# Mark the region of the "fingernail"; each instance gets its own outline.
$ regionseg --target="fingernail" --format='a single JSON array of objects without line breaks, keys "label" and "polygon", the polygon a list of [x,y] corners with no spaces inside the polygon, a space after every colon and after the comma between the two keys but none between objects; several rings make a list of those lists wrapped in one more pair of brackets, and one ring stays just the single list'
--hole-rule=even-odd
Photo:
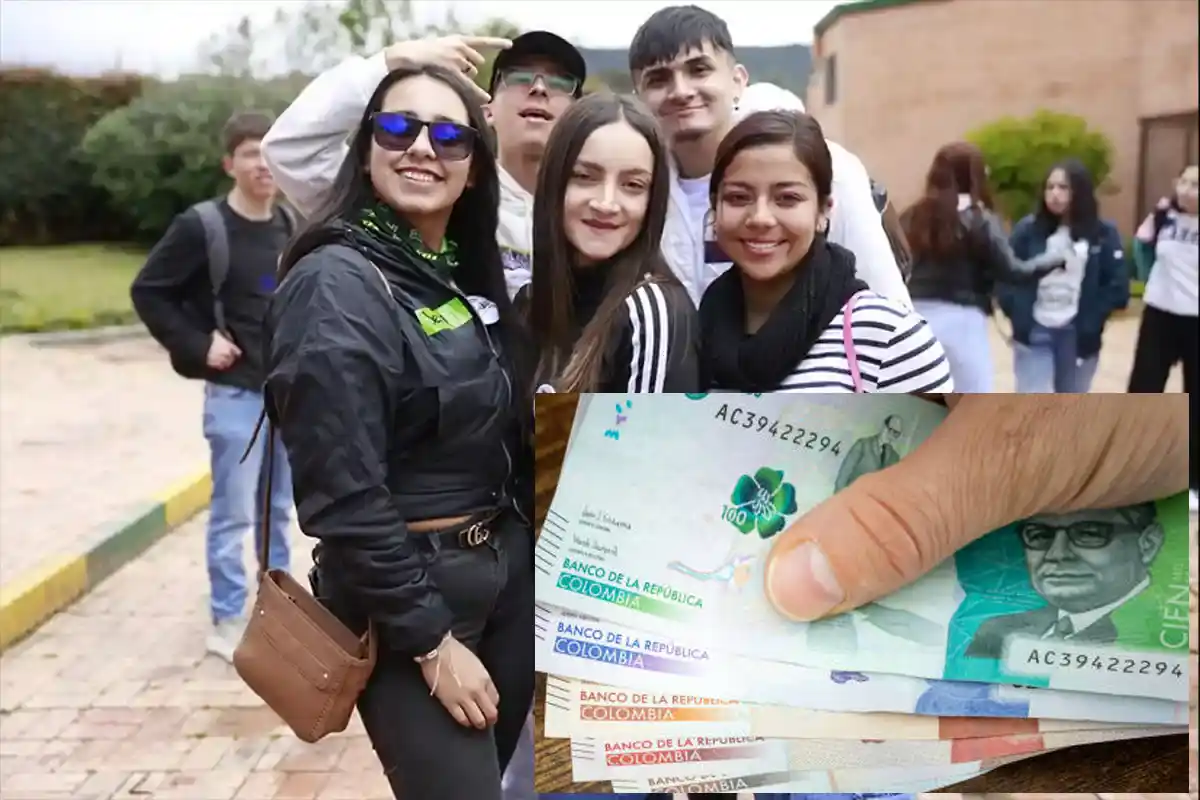
[{"label": "fingernail", "polygon": [[768,598],[781,613],[797,621],[810,621],[826,615],[845,600],[845,594],[840,586],[828,560],[816,543],[807,541],[777,555],[771,560],[767,577],[767,588]]}]

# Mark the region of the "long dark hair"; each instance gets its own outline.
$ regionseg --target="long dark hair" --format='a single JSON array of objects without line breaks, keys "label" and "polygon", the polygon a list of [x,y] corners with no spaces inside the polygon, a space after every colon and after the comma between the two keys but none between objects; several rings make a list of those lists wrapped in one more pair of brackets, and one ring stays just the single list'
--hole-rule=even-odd
[{"label": "long dark hair", "polygon": [[[539,373],[542,379],[557,377],[557,391],[590,391],[600,383],[601,367],[611,339],[616,313],[627,296],[644,280],[675,281],[661,254],[660,247],[669,201],[670,179],[667,151],[653,117],[639,101],[629,96],[597,93],[577,101],[557,122],[549,138],[540,167],[533,211],[533,274],[530,292],[529,318],[532,332],[541,350]],[[577,256],[565,233],[563,207],[566,190],[580,152],[589,136],[603,126],[624,121],[647,140],[654,158],[647,214],[634,240],[613,258],[601,303],[576,340],[577,312],[573,300]]]},{"label": "long dark hair", "polygon": [[923,196],[903,213],[902,220],[904,231],[915,258],[940,259],[963,255],[968,245],[963,235],[963,227],[958,208],[959,195],[969,195],[974,206],[992,210],[992,199],[988,184],[984,157],[978,147],[967,142],[954,142],[941,147],[936,154],[928,172]]},{"label": "long dark hair", "polygon": [[[1034,225],[1045,236],[1049,236],[1063,224],[1068,224],[1072,239],[1077,241],[1094,239],[1100,224],[1098,205],[1093,178],[1087,168],[1077,159],[1065,159],[1050,168],[1043,179],[1039,203],[1034,216]],[[1071,189],[1070,205],[1064,219],[1047,208],[1045,200],[1045,183],[1056,170],[1062,170]]]},{"label": "long dark hair", "polygon": [[[452,208],[445,237],[457,244],[459,257],[453,280],[463,293],[485,297],[497,305],[507,364],[514,370],[520,408],[528,408],[529,396],[526,388],[531,370],[528,336],[507,295],[503,264],[496,236],[500,193],[495,154],[488,144],[488,137],[482,135],[472,157],[471,180]],[[470,126],[480,132],[488,130],[483,109],[460,76],[440,66],[406,62],[388,73],[378,85],[367,104],[343,162],[322,203],[290,241],[281,258],[279,270],[280,280],[306,255],[324,245],[345,240],[343,221],[378,200],[365,166],[369,161],[373,135],[371,115],[380,110],[387,91],[402,80],[424,75],[445,83],[460,97],[467,111]]]}]

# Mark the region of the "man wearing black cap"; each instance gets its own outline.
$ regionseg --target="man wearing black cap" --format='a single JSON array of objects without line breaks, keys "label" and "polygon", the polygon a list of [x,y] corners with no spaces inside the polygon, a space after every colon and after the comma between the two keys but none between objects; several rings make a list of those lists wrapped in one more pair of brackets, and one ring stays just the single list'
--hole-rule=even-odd
[{"label": "man wearing black cap", "polygon": [[488,107],[489,118],[497,137],[501,199],[498,238],[505,264],[507,285],[511,297],[531,279],[530,261],[532,245],[533,195],[535,191],[538,171],[549,134],[557,120],[581,93],[587,70],[584,61],[575,47],[557,35],[544,31],[531,31],[516,37],[509,48],[500,51],[495,58],[490,85],[491,101]]},{"label": "man wearing black cap", "polygon": [[502,47],[494,62],[487,111],[497,137],[501,188],[501,202],[497,235],[506,267],[506,282],[511,296],[531,279],[533,193],[542,154],[552,126],[575,98],[580,97],[587,70],[583,59],[574,45],[547,31],[530,31],[510,41],[491,37],[455,36],[399,42],[370,57],[351,57],[313,80],[278,119],[263,141],[263,155],[282,193],[304,216],[313,212],[334,180],[347,151],[346,141],[358,123],[372,91],[395,65],[402,61],[437,63],[472,78],[485,60],[479,50]]}]

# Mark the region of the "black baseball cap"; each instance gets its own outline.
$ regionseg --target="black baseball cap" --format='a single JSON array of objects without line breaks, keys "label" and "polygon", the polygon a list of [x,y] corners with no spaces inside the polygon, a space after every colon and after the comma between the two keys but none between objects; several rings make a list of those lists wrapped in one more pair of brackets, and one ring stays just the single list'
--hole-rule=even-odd
[{"label": "black baseball cap", "polygon": [[524,59],[538,57],[550,60],[560,67],[571,76],[577,78],[579,84],[574,95],[578,98],[582,93],[582,86],[587,77],[585,61],[576,47],[561,37],[547,31],[537,30],[524,33],[513,39],[511,47],[500,51],[495,58],[488,93],[494,93],[496,84],[502,73]]}]

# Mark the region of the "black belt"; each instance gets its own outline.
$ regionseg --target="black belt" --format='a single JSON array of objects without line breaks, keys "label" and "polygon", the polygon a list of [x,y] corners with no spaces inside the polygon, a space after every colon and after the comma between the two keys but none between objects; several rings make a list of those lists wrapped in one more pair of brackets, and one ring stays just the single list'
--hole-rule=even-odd
[{"label": "black belt", "polygon": [[435,537],[443,547],[457,547],[461,549],[472,549],[486,544],[494,534],[492,526],[501,513],[501,509],[490,509],[472,515],[462,522],[442,530],[432,531],[424,535]]}]

